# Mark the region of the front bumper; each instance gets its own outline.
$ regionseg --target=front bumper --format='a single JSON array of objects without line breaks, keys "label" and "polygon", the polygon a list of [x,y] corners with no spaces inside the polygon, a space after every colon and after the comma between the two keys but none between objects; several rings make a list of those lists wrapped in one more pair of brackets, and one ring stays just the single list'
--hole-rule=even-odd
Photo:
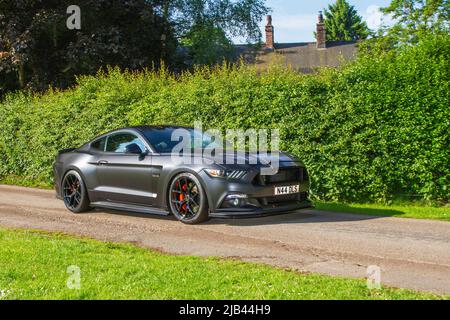
[{"label": "front bumper", "polygon": [[217,218],[241,218],[260,217],[281,214],[286,214],[301,209],[312,208],[312,202],[308,200],[304,200],[293,203],[282,204],[269,207],[258,208],[254,209],[218,209],[214,212],[210,213],[210,217]]},{"label": "front bumper", "polygon": [[[269,215],[288,213],[300,209],[311,208],[312,204],[309,200],[308,196],[309,186],[309,180],[290,182],[279,182],[268,185],[261,185],[254,182],[254,174],[249,174],[248,178],[241,181],[212,178],[207,175],[201,173],[203,181],[205,182],[206,190],[208,196],[209,206],[211,211],[210,216],[222,218],[235,217],[257,217]],[[275,187],[286,186],[292,186],[299,185],[299,193],[285,196],[274,196]],[[228,196],[241,195],[245,196],[243,203],[236,205],[227,202]]]}]

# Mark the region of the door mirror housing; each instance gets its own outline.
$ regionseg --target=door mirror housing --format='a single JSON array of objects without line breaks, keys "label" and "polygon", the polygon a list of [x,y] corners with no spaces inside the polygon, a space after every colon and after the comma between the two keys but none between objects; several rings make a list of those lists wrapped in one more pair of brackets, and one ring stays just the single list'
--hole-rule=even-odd
[{"label": "door mirror housing", "polygon": [[135,143],[134,143],[127,145],[125,148],[125,153],[131,154],[135,154],[140,155],[143,153],[142,149]]},{"label": "door mirror housing", "polygon": [[141,161],[145,159],[145,157],[149,155],[150,153],[148,149],[145,149],[139,156],[139,160]]}]

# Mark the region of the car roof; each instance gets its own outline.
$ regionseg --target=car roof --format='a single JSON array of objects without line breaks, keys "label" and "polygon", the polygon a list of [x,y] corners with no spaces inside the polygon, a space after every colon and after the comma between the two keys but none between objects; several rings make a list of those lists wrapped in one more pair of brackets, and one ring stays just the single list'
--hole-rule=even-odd
[{"label": "car roof", "polygon": [[96,137],[79,148],[79,149],[83,149],[87,148],[90,144],[97,140],[115,133],[118,132],[130,130],[133,131],[137,131],[140,133],[144,133],[144,131],[151,130],[155,130],[174,129],[172,130],[181,129],[193,129],[192,127],[174,126],[150,126],[144,125],[146,126],[140,126],[126,127],[112,130],[101,134]]},{"label": "car roof", "polygon": [[165,126],[151,125],[153,126],[147,125],[143,125],[141,126],[137,126],[125,128],[121,129],[123,130],[130,129],[134,129],[142,132],[144,131],[151,130],[155,130],[174,129],[172,130],[181,129],[193,129],[192,127],[178,126]]},{"label": "car roof", "polygon": [[174,129],[172,130],[181,129],[193,129],[192,127],[176,126],[164,125],[166,126],[160,125],[141,125],[139,126],[133,126],[120,128],[112,130],[108,132],[106,132],[98,136],[86,143],[78,149],[81,150],[85,150],[89,149],[90,144],[102,138],[115,133],[117,132],[129,130],[134,131],[138,131],[139,133],[143,133],[144,131],[151,130],[155,130]]},{"label": "car roof", "polygon": [[93,141],[97,140],[97,139],[114,133],[117,132],[129,130],[143,132],[149,130],[157,130],[172,129],[176,130],[177,129],[194,129],[190,127],[178,126],[172,126],[166,125],[168,126],[156,125],[142,125],[140,126],[133,126],[120,128],[109,131],[98,136],[91,141]]}]

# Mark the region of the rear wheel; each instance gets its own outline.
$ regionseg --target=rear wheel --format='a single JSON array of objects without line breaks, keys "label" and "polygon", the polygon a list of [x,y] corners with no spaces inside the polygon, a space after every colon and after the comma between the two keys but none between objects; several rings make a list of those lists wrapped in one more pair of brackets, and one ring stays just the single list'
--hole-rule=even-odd
[{"label": "rear wheel", "polygon": [[208,210],[208,205],[206,195],[197,177],[189,173],[181,173],[173,179],[169,187],[169,207],[172,214],[180,221],[186,224],[197,224],[205,221],[209,219]]},{"label": "rear wheel", "polygon": [[84,183],[80,175],[77,171],[71,170],[64,177],[62,184],[62,192],[64,203],[67,209],[75,213],[80,213],[89,210],[89,200],[86,188]]}]

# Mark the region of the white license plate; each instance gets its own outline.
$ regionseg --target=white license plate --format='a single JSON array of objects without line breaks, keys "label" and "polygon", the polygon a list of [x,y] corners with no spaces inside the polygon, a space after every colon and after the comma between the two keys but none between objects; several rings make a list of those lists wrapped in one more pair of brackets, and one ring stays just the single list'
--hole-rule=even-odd
[{"label": "white license plate", "polygon": [[294,185],[290,186],[285,186],[275,187],[275,195],[287,195],[292,194],[299,193],[300,189],[300,186],[298,185]]}]

